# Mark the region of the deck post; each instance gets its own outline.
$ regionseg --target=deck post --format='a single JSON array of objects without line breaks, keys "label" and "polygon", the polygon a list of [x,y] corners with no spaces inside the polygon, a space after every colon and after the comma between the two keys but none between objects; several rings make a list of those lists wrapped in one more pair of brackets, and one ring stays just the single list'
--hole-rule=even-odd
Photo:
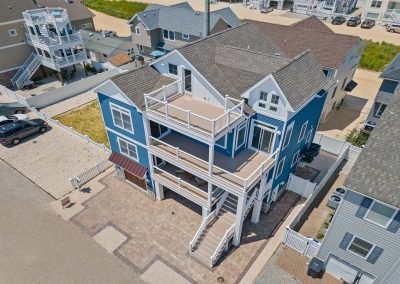
[{"label": "deck post", "polygon": [[202,220],[204,220],[211,212],[211,208],[207,207],[202,207]]},{"label": "deck post", "polygon": [[164,199],[164,191],[163,187],[159,182],[155,182],[156,196],[156,198],[160,201]]},{"label": "deck post", "polygon": [[212,187],[213,187],[211,183],[209,181],[208,183],[208,205],[211,206],[212,198],[212,192],[213,194]]},{"label": "deck post", "polygon": [[258,189],[258,193],[254,204],[253,209],[251,220],[251,222],[255,224],[258,223],[262,207],[263,197],[266,191],[267,181],[267,175],[266,175],[261,178],[260,188]]},{"label": "deck post", "polygon": [[236,213],[235,220],[235,228],[234,232],[233,245],[238,246],[240,245],[242,228],[243,226],[243,219],[245,211],[246,202],[247,198],[247,193],[245,193],[244,196],[238,196],[238,200]]},{"label": "deck post", "polygon": [[209,145],[209,157],[208,161],[209,165],[208,170],[208,174],[211,178],[213,171],[214,154],[214,147],[213,145]]}]

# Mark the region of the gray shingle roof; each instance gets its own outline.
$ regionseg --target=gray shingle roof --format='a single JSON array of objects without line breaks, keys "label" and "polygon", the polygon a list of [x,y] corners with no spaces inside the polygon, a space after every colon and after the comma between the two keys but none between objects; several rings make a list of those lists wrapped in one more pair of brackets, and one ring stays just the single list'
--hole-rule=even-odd
[{"label": "gray shingle roof", "polygon": [[26,11],[27,10],[36,9],[38,8],[34,3],[32,0],[1,0],[0,18],[0,22],[4,22],[16,20],[21,19],[23,19],[22,12]]},{"label": "gray shingle roof", "polygon": [[386,79],[398,81],[400,81],[400,52],[393,60],[384,70],[381,74],[380,77]]},{"label": "gray shingle roof", "polygon": [[334,33],[328,26],[315,16],[310,16],[291,25],[291,26],[299,28],[304,28],[323,32]]},{"label": "gray shingle roof", "polygon": [[91,18],[95,16],[91,11],[78,0],[75,0],[70,3],[64,0],[36,0],[37,4],[42,7],[59,7],[67,9],[68,15],[71,21],[79,20],[84,19]]},{"label": "gray shingle roof", "polygon": [[167,77],[162,75],[152,67],[146,66],[135,70],[120,74],[112,78],[111,81],[115,83],[118,87],[135,105],[141,109],[144,109],[144,94],[149,93],[175,81],[174,79]]},{"label": "gray shingle roof", "polygon": [[[151,30],[159,28],[197,36],[200,36],[203,31],[204,13],[202,12],[195,12],[188,3],[184,2],[171,6],[151,5],[151,7],[140,13],[136,14],[138,18],[147,28]],[[221,19],[234,28],[242,23],[240,21],[230,8],[226,8],[221,10],[211,12],[210,19],[210,25],[211,31]]]},{"label": "gray shingle roof", "polygon": [[94,51],[107,55],[109,55],[115,51],[120,50],[121,52],[126,51],[130,49],[135,47],[135,44],[117,38],[103,37],[102,34],[85,30],[80,30],[86,49]]},{"label": "gray shingle roof", "polygon": [[400,207],[400,94],[396,94],[392,99],[389,105],[370,136],[368,141],[354,165],[345,182],[345,186],[353,190],[396,207]]}]

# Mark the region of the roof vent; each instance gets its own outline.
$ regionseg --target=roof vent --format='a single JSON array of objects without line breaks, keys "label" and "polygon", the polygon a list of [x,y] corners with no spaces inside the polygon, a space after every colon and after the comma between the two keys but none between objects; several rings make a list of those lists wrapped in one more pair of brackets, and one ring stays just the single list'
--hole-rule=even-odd
[{"label": "roof vent", "polygon": [[281,56],[282,55],[278,52],[273,53],[277,56]]},{"label": "roof vent", "polygon": [[72,0],[65,0],[66,3],[74,3],[74,1]]},{"label": "roof vent", "polygon": [[248,44],[247,49],[248,50],[250,50],[250,46]]},{"label": "roof vent", "polygon": [[146,17],[146,14],[144,12],[143,17]]},{"label": "roof vent", "polygon": [[10,5],[7,7],[10,9],[12,9],[12,6]]},{"label": "roof vent", "polygon": [[195,15],[200,15],[200,12],[199,11],[195,11]]}]

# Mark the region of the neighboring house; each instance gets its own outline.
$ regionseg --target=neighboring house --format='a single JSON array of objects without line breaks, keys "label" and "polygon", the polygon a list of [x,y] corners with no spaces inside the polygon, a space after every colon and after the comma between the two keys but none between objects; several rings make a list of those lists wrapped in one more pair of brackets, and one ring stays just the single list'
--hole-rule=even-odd
[{"label": "neighboring house", "polygon": [[336,107],[341,105],[347,92],[352,90],[357,84],[352,80],[363,51],[363,45],[359,37],[340,34],[335,33],[331,30],[321,21],[316,16],[312,16],[289,26],[260,22],[254,22],[283,52],[291,58],[308,49],[310,49],[313,54],[322,66],[327,77],[331,82],[331,84],[320,122],[324,122],[328,116]]},{"label": "neighboring house", "polygon": [[[159,57],[176,48],[204,37],[203,31],[204,21],[204,13],[196,11],[186,2],[170,6],[166,6],[151,4],[144,11],[133,16],[129,23],[132,33],[132,40],[137,46],[137,52],[144,56],[151,57]],[[236,27],[242,23],[229,7],[223,9],[211,12],[210,17],[210,34],[216,33],[232,27]]]},{"label": "neighboring house", "polygon": [[29,10],[37,9],[44,6],[49,7],[61,7],[66,9],[71,21],[71,27],[76,30],[83,28],[94,29],[92,17],[94,16],[89,10],[78,1],[50,0],[1,0],[0,19],[0,84],[11,87],[11,79],[28,58],[34,49],[31,45],[27,44],[27,40],[25,34],[27,32],[24,23],[22,12]]},{"label": "neighboring house", "polygon": [[383,71],[380,76],[383,80],[374,101],[373,108],[371,108],[370,112],[366,120],[364,130],[369,132],[373,130],[376,124],[384,112],[394,95],[400,92],[400,52],[387,67]]},{"label": "neighboring house", "polygon": [[350,14],[354,11],[357,4],[357,0],[326,0],[322,1],[312,0],[295,0],[293,3],[292,12],[302,14],[312,14],[320,16],[330,16],[334,14]]},{"label": "neighboring house", "polygon": [[344,184],[347,191],[337,209],[317,255],[324,263],[327,271],[338,278],[341,278],[348,283],[381,283],[394,284],[399,283],[400,275],[400,175],[400,95],[395,95],[382,118],[378,123],[350,172]]},{"label": "neighboring house", "polygon": [[[267,206],[278,199],[283,192],[290,173],[294,172],[301,156],[314,137],[326,97],[325,85],[328,81],[321,66],[309,50],[289,59],[254,23],[247,23],[210,36],[174,50],[145,67],[116,76],[97,88],[98,96],[112,152],[110,160],[115,163],[117,172],[121,178],[146,192],[155,192],[156,199],[163,200],[164,192],[169,189],[184,197],[202,209],[204,222],[190,244],[191,253],[206,265],[213,266],[233,237],[233,245],[239,245],[243,223],[246,216],[252,209],[252,221],[257,224],[263,202]],[[213,243],[207,231],[213,231],[216,227],[221,226]],[[226,245],[217,248],[219,242]],[[212,223],[217,216],[218,220]]]},{"label": "neighboring house", "polygon": [[391,21],[400,22],[400,2],[396,0],[361,0],[363,1],[358,1],[357,6],[362,12],[364,17],[376,20],[387,21]]},{"label": "neighboring house", "polygon": [[88,52],[88,57],[93,67],[97,69],[104,69],[103,63],[108,62],[109,58],[122,54],[133,56],[134,52],[135,46],[132,42],[117,38],[113,37],[105,37],[102,33],[86,31],[87,30],[81,30],[80,32],[84,41],[85,47]]}]

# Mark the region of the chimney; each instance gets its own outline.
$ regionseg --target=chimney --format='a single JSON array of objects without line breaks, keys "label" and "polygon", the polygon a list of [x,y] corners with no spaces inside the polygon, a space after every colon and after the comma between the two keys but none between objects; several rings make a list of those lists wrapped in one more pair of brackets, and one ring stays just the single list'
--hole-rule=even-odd
[{"label": "chimney", "polygon": [[208,36],[210,33],[210,0],[204,0],[205,2],[204,20],[204,37]]}]

